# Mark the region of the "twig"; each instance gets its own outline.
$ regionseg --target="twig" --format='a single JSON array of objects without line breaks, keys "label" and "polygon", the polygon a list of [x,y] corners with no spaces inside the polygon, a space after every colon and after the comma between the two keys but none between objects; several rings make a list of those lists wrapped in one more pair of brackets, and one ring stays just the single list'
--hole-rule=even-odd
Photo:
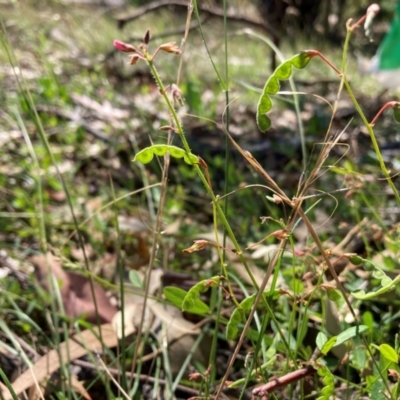
[{"label": "twig", "polygon": [[[158,1],[153,1],[141,7],[136,8],[135,11],[127,15],[116,17],[118,24],[118,26],[121,30],[125,24],[138,18],[149,12],[153,11],[166,6],[171,6],[188,7],[188,0],[156,0]],[[227,12],[226,17],[231,20],[239,22],[243,22],[265,30],[275,39],[279,38],[279,33],[267,21],[251,18],[232,12]],[[205,4],[198,4],[198,9],[203,12],[207,13],[212,16],[219,17],[224,17],[224,11],[220,8],[212,7]]]},{"label": "twig", "polygon": [[280,388],[285,387],[297,381],[315,373],[316,371],[311,365],[306,367],[289,373],[279,378],[277,378],[253,390],[252,393],[254,396],[261,397],[267,396],[268,394],[273,392]]},{"label": "twig", "polygon": [[[153,41],[173,36],[181,36],[185,34],[186,30],[186,25],[180,27],[166,31],[154,34],[152,32],[151,40]],[[106,61],[113,57],[118,51],[114,46],[113,48],[106,53],[104,59]],[[142,36],[131,36],[127,38],[127,42],[131,43],[140,42],[144,39]],[[197,28],[197,22],[192,22],[189,27],[189,31]],[[204,23],[207,21],[208,17],[204,17],[206,18],[202,18],[201,22]]]},{"label": "twig", "polygon": [[111,138],[100,131],[94,128],[88,123],[86,123],[82,118],[78,117],[71,112],[66,111],[59,108],[43,105],[39,105],[35,108],[39,112],[44,112],[55,115],[62,118],[69,120],[75,123],[80,126],[96,138],[102,140],[106,142],[111,142],[112,140]]}]

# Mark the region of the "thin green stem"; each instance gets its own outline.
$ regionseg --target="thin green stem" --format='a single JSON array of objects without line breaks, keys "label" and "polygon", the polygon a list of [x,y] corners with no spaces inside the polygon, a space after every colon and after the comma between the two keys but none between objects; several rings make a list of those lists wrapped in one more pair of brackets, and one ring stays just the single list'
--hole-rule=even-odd
[{"label": "thin green stem", "polygon": [[[225,124],[226,132],[229,132],[230,117],[229,96],[229,75],[228,52],[228,44],[227,21],[227,1],[225,0],[223,2],[224,16],[224,36],[225,58],[225,95],[226,113]],[[228,135],[225,135],[225,159],[224,172],[225,176],[224,191],[225,196],[229,191],[229,170],[230,162],[229,143],[230,143]],[[228,196],[226,196],[224,203],[224,212],[225,216],[228,216]],[[224,231],[223,242],[223,247],[226,248],[226,231]],[[224,256],[225,258],[225,251]]]},{"label": "thin green stem", "polygon": [[201,37],[207,53],[209,57],[210,61],[217,76],[217,78],[221,86],[222,90],[226,92],[228,89],[226,84],[222,78],[211,56],[211,54],[208,48],[207,43],[205,39],[203,31],[199,13],[197,5],[197,0],[193,0],[193,5],[195,14],[199,29]]},{"label": "thin green stem", "polygon": [[[216,396],[218,397],[229,372],[236,357],[252,320],[258,304],[262,301],[273,320],[274,315],[267,301],[262,294],[266,286],[273,269],[282,253],[287,240],[282,240],[268,268],[260,288],[256,281],[243,255],[242,250],[239,245],[227,219],[219,203],[219,199],[214,193],[206,177],[198,164],[194,164],[193,166],[212,200],[212,202],[216,209],[218,215],[229,236],[233,243],[235,249],[247,273],[251,280],[254,287],[258,292],[255,303],[251,310],[250,314],[230,362],[222,383]],[[152,74],[165,101],[170,112],[177,133],[180,137],[185,151],[189,154],[191,150],[185,136],[184,131],[178,116],[162,82],[153,61],[155,59],[146,52],[144,55]],[[292,356],[290,349],[281,329],[276,325],[281,338],[289,353]],[[228,276],[226,276],[228,283],[229,281]],[[296,364],[296,359],[292,361]]]},{"label": "thin green stem", "polygon": [[345,86],[354,105],[363,122],[366,127],[371,139],[380,167],[386,178],[395,196],[398,203],[400,204],[400,196],[388,171],[384,162],[376,137],[372,128],[364,114],[356,98],[355,97],[351,87],[346,77],[344,77],[344,82]]},{"label": "thin green stem", "polygon": [[352,34],[352,29],[349,23],[347,25],[347,32],[343,49],[342,64],[342,72],[343,80],[344,84],[355,107],[370,136],[373,146],[375,152],[381,169],[385,176],[395,196],[398,203],[400,204],[400,196],[391,178],[387,169],[380,151],[379,145],[376,139],[373,129],[371,125],[368,121],[357,100],[345,74],[347,63],[347,58],[349,42]]},{"label": "thin green stem", "polygon": [[[361,18],[356,25],[351,28],[351,20],[346,24],[347,32],[343,49],[342,64],[342,76],[343,82],[356,109],[369,134],[376,154],[381,168],[395,196],[398,203],[400,204],[400,196],[387,170],[379,148],[379,146],[372,128],[364,114],[357,100],[345,74],[347,62],[348,47],[351,35],[355,27],[362,20]],[[360,334],[361,338],[365,345],[373,363],[386,387],[389,394],[390,392],[388,384],[383,375],[382,371],[374,358],[367,339],[364,334]],[[358,326],[358,322],[350,305],[350,310],[355,318],[356,325]],[[349,305],[347,298],[342,290],[343,288],[340,286],[342,292],[348,305]],[[336,280],[335,274],[333,275],[335,279]],[[318,246],[318,241],[316,241],[316,242]]]},{"label": "thin green stem", "polygon": [[[223,276],[227,278],[226,280],[228,288],[228,291],[231,298],[236,307],[240,307],[240,305],[236,299],[230,282],[230,279],[228,279],[228,273],[225,262],[225,250],[221,249],[219,242],[217,233],[218,231],[217,223],[216,206],[217,205],[213,204],[213,211],[214,229],[216,236],[217,249],[218,255],[220,259],[221,264],[221,268]],[[225,240],[225,236],[224,234],[224,238]],[[225,244],[223,247],[225,248]]]},{"label": "thin green stem", "polygon": [[[243,255],[240,247],[225,215],[220,205],[219,200],[212,190],[203,172],[198,164],[193,165],[207,192],[216,208],[219,217],[234,245],[234,247],[250,278],[255,288],[258,289],[258,285]],[[191,151],[178,116],[174,107],[159,76],[158,72],[151,57],[146,54],[146,59],[155,80],[171,114],[174,123],[182,142],[184,148],[187,153],[190,153]]]}]

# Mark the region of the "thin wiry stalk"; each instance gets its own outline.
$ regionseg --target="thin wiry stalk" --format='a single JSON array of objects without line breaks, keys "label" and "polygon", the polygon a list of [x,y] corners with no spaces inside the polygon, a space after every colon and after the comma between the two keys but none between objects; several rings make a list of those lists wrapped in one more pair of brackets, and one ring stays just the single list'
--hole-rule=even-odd
[{"label": "thin wiry stalk", "polygon": [[[152,270],[159,246],[160,237],[162,228],[162,218],[165,204],[168,178],[168,173],[170,162],[169,154],[164,157],[164,166],[162,171],[161,186],[161,193],[154,230],[152,247],[150,253],[150,258],[145,277],[145,288],[143,305],[141,319],[141,324],[139,325],[136,337],[136,344],[132,364],[132,373],[135,369],[139,354],[139,349],[143,350],[143,346],[139,345],[142,338],[143,330],[143,324],[145,320],[145,316],[147,305],[147,301],[149,294]],[[144,340],[146,340],[148,334],[148,330],[146,330]]]},{"label": "thin wiry stalk", "polygon": [[[254,286],[257,287],[257,283],[242,253],[242,251],[239,245],[227,219],[221,207],[219,200],[212,190],[206,177],[198,164],[194,164],[193,166],[211,198],[217,209],[218,215],[227,231],[228,235],[231,239],[238,254]],[[184,133],[184,131],[174,107],[166,92],[165,88],[160,78],[157,70],[152,60],[148,57],[148,64],[164,99],[171,114],[174,123],[184,148],[187,153],[190,153],[190,148]],[[233,295],[232,299],[235,303],[236,299]],[[233,293],[231,289],[231,293]]]},{"label": "thin wiry stalk", "polygon": [[[125,325],[125,293],[124,270],[124,264],[122,259],[121,248],[121,234],[118,219],[118,212],[116,209],[115,216],[115,226],[117,234],[117,255],[116,268],[118,272],[119,276],[120,305],[121,317],[121,326],[124,327]],[[121,349],[121,373],[122,371],[121,379],[122,393],[128,391],[128,385],[126,377],[126,361],[127,359],[125,329],[122,329],[122,336],[120,340],[120,345],[119,349]],[[115,192],[113,182],[110,175],[110,183],[113,197],[115,200]]]},{"label": "thin wiry stalk", "polygon": [[[263,297],[263,293],[275,267],[285,248],[287,243],[287,239],[282,239],[271,260],[259,289],[250,313],[236,347],[228,365],[227,369],[217,393],[217,397],[219,396],[241,347],[258,306]],[[235,141],[231,138],[232,143],[244,156],[256,170],[268,183],[281,198],[287,204],[293,208],[286,228],[288,232],[292,232],[298,213],[303,219],[309,220],[301,208],[302,204],[302,200],[301,196],[297,201],[291,201],[270,176],[252,156],[249,152],[245,152],[237,145]],[[329,153],[339,138],[340,136],[336,138],[336,142],[328,143],[322,150],[314,168],[305,184],[301,193],[303,196],[309,187],[308,183],[313,181],[315,177]],[[328,258],[323,249],[323,254],[328,266],[336,280],[353,315],[355,315],[354,311],[351,306],[344,290]]]}]

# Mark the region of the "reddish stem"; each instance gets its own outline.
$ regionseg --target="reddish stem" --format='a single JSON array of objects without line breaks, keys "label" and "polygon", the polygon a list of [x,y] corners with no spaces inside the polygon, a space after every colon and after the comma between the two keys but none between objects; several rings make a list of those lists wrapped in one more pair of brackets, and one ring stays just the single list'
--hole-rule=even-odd
[{"label": "reddish stem", "polygon": [[269,394],[282,387],[285,387],[297,381],[315,373],[316,371],[311,365],[296,371],[291,372],[279,378],[275,378],[275,379],[253,390],[252,393],[254,396],[261,397],[267,396]]},{"label": "reddish stem", "polygon": [[318,56],[340,76],[342,76],[342,73],[327,59],[318,51],[316,50],[307,50],[307,54],[311,57],[313,57]]},{"label": "reddish stem", "polygon": [[[349,30],[352,32],[362,24],[365,20],[367,16],[367,14],[366,14],[358,20],[355,24],[351,25],[349,23]],[[350,22],[351,24],[351,21]]]},{"label": "reddish stem", "polygon": [[395,101],[391,101],[391,102],[386,103],[378,112],[372,121],[371,121],[370,125],[372,128],[375,124],[377,120],[384,111],[389,108],[393,108],[400,107],[400,102]]}]

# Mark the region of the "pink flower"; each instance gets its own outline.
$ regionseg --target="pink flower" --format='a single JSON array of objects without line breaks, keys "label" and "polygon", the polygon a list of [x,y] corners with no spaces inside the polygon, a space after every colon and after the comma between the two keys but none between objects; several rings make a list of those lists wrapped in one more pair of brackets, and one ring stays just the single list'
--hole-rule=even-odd
[{"label": "pink flower", "polygon": [[118,50],[122,52],[130,53],[134,52],[135,54],[137,51],[135,47],[129,44],[127,44],[118,40],[114,40],[114,47]]}]

